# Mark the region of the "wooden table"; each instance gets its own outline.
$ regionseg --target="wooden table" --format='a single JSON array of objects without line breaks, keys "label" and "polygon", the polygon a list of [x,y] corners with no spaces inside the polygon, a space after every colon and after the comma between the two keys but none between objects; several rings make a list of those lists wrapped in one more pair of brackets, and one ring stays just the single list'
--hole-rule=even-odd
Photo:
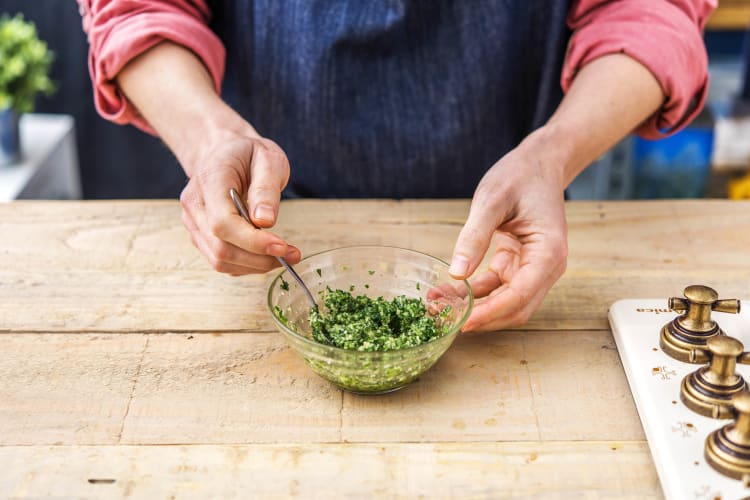
[{"label": "wooden table", "polygon": [[[269,276],[233,278],[215,273],[187,240],[176,201],[17,202],[0,206],[0,497],[46,496],[221,497],[258,495],[332,498],[373,494],[403,497],[453,497],[546,496],[658,498],[662,493],[606,318],[608,305],[625,297],[663,298],[680,293],[686,284],[701,283],[715,287],[723,297],[750,298],[750,203],[721,201],[570,203],[568,209],[570,254],[568,270],[527,325],[519,330],[459,337],[438,364],[413,385],[387,396],[365,397],[344,393],[311,372],[276,332],[264,303]],[[417,249],[447,259],[469,208],[467,201],[293,201],[283,203],[278,232],[308,253],[349,244],[387,244]]]}]

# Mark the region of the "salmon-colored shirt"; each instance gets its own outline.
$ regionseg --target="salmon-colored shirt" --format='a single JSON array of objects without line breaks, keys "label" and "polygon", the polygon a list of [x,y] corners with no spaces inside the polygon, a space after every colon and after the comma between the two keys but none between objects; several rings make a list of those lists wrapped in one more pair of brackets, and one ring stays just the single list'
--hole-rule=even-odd
[{"label": "salmon-colored shirt", "polygon": [[[666,95],[662,108],[639,127],[636,132],[646,138],[659,138],[664,130],[672,132],[689,122],[700,110],[706,98],[708,81],[706,52],[702,39],[702,30],[711,12],[716,6],[716,0],[575,0],[569,12],[568,25],[573,31],[561,77],[561,85],[564,91],[568,89],[578,69],[597,57],[614,53],[624,53],[640,62],[654,74]],[[169,40],[189,48],[201,59],[211,75],[218,93],[224,73],[225,51],[220,39],[206,26],[211,14],[205,0],[78,0],[90,45],[89,67],[93,83],[96,108],[102,116],[117,123],[131,123],[148,132],[154,132],[118,89],[114,79],[128,61],[163,40]]]}]

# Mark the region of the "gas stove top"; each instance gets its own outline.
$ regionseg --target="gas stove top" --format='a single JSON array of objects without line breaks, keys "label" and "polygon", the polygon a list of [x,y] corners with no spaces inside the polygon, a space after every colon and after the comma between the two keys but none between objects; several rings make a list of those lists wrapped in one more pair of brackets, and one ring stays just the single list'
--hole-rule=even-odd
[{"label": "gas stove top", "polygon": [[[618,349],[665,495],[669,499],[734,499],[750,496],[750,472],[734,474],[736,479],[721,471],[721,458],[711,461],[705,453],[707,439],[711,433],[729,425],[721,435],[714,434],[709,439],[720,456],[728,449],[750,465],[750,455],[744,456],[746,448],[736,449],[723,438],[740,435],[750,416],[740,414],[750,399],[744,380],[750,380],[750,367],[743,364],[747,362],[741,342],[750,347],[750,310],[742,312],[739,301],[719,301],[716,292],[706,287],[689,287],[685,292],[686,299],[629,299],[616,302],[610,308],[609,319]],[[683,340],[683,326],[706,330],[713,324],[713,332],[698,333],[708,338],[721,337],[696,348],[694,352],[689,349],[676,353],[673,345],[660,338],[666,325],[672,325],[678,344]],[[724,386],[741,395],[722,399],[722,406],[706,404],[702,415],[692,408],[700,407],[691,394],[697,394],[699,399],[710,389]],[[713,294],[705,304],[693,307],[688,292],[709,290]],[[735,312],[739,314],[723,314],[714,311]]]}]

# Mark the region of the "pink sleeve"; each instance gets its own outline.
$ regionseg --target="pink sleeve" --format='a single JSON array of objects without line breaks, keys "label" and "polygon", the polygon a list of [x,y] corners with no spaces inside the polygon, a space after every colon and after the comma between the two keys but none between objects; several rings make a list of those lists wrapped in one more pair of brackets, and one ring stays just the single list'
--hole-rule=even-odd
[{"label": "pink sleeve", "polygon": [[659,82],[666,96],[663,107],[634,131],[645,138],[659,138],[676,131],[691,121],[704,105],[708,86],[707,55],[702,39],[702,30],[711,12],[716,6],[716,0],[629,0],[625,1],[577,0],[569,12],[568,25],[575,31],[570,41],[561,79],[563,90],[567,91],[578,69],[597,57],[614,53],[623,53],[635,59],[649,69]]},{"label": "pink sleeve", "polygon": [[162,41],[168,40],[184,46],[193,51],[203,62],[212,77],[216,90],[220,91],[224,70],[225,54],[223,45],[206,24],[211,14],[204,0],[78,0],[89,43],[89,69],[94,89],[94,98],[97,111],[105,118],[120,124],[131,123],[143,130],[155,135],[153,130],[118,88],[114,80],[119,71],[132,59]]}]

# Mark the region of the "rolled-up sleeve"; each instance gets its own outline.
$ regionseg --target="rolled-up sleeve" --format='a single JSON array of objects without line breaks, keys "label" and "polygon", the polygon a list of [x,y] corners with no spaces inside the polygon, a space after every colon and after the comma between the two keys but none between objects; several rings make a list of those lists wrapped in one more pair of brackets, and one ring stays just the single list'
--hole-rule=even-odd
[{"label": "rolled-up sleeve", "polygon": [[658,81],[666,97],[662,108],[634,131],[645,138],[659,138],[679,130],[696,116],[705,102],[708,86],[707,54],[702,38],[702,31],[708,17],[716,6],[716,0],[626,0],[616,1],[594,0],[577,0],[569,12],[568,23],[573,32],[569,45],[561,79],[563,90],[567,91],[579,69],[595,58],[614,53],[623,53],[635,59],[648,68]]},{"label": "rolled-up sleeve", "polygon": [[168,40],[188,48],[200,58],[212,77],[216,90],[220,91],[224,71],[225,53],[222,43],[207,25],[210,15],[210,11],[204,0],[78,0],[83,22],[83,27],[89,38],[89,68],[94,90],[94,99],[97,111],[106,119],[122,124],[131,123],[145,131],[154,134],[153,130],[119,89],[115,79],[120,70],[132,59],[162,41]]}]

